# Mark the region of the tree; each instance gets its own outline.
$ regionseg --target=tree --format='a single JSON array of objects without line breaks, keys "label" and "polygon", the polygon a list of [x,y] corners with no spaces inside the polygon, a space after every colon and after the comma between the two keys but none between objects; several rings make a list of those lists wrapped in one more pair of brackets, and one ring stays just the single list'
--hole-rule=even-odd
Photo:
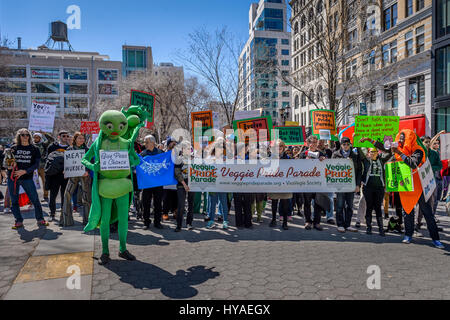
[{"label": "tree", "polygon": [[243,46],[236,42],[232,34],[228,32],[226,26],[221,29],[217,29],[213,34],[204,28],[200,28],[189,34],[189,47],[186,52],[179,54],[179,58],[187,68],[189,70],[197,74],[206,82],[210,89],[214,100],[218,101],[221,111],[225,116],[229,125],[231,126],[234,118],[234,114],[237,109],[240,97],[243,91],[244,80],[239,68],[239,55]]}]

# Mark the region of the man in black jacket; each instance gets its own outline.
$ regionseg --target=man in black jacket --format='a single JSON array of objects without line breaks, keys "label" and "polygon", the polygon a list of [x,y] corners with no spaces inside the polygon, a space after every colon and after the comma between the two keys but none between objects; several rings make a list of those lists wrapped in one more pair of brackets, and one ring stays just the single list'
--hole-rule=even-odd
[{"label": "man in black jacket", "polygon": [[349,138],[345,137],[341,141],[341,148],[333,153],[332,159],[350,159],[353,161],[355,178],[356,184],[356,190],[353,192],[347,192],[337,193],[337,216],[336,214],[338,230],[340,232],[350,231],[351,232],[357,232],[357,229],[351,227],[351,223],[353,212],[353,208],[354,196],[355,192],[359,192],[361,181],[361,163],[358,152],[354,152],[351,148],[351,142]]}]

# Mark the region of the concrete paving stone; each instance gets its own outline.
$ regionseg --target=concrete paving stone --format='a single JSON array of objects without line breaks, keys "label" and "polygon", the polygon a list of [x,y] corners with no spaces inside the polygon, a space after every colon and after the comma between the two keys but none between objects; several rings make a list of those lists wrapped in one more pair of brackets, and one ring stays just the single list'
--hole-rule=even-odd
[{"label": "concrete paving stone", "polygon": [[302,293],[299,297],[299,299],[304,300],[319,300],[320,298],[320,296],[318,294],[314,293]]},{"label": "concrete paving stone", "polygon": [[278,291],[267,289],[266,290],[264,293],[267,299],[279,299],[283,297],[283,293],[280,291]]}]

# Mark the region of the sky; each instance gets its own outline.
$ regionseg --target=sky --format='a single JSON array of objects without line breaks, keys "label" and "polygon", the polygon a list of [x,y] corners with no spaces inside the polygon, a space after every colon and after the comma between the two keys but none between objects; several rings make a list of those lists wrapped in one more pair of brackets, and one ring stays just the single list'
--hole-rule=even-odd
[{"label": "sky", "polygon": [[248,15],[250,4],[256,0],[133,0],[38,0],[0,0],[0,29],[2,38],[6,37],[15,42],[17,37],[22,37],[22,48],[36,48],[46,42],[49,36],[49,23],[58,20],[66,22],[70,14],[65,12],[70,5],[78,5],[81,10],[81,30],[69,30],[69,40],[75,51],[83,51],[96,52],[110,56],[111,60],[122,61],[122,44],[152,46],[154,63],[167,62],[173,62],[178,65],[176,55],[179,50],[184,50],[187,46],[187,39],[189,33],[200,27],[205,27],[212,31],[225,25],[239,39],[245,43],[248,37]]}]

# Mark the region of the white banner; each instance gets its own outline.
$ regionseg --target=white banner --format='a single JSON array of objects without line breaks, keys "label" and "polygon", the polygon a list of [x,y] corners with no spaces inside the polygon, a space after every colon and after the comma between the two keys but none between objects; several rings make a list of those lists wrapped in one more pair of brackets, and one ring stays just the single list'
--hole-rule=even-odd
[{"label": "white banner", "polygon": [[254,118],[262,116],[261,115],[261,109],[254,109],[256,110],[242,111],[235,111],[235,116],[234,120],[238,120]]},{"label": "white banner", "polygon": [[443,160],[450,159],[450,133],[446,133],[448,134],[442,134],[440,137],[440,150],[441,160]]},{"label": "white banner", "polygon": [[423,192],[425,199],[426,203],[429,200],[437,186],[434,178],[434,174],[432,168],[432,167],[428,159],[427,159],[425,163],[418,169],[419,176],[421,181]]},{"label": "white banner", "polygon": [[64,153],[64,177],[66,178],[77,177],[81,177],[85,174],[86,170],[86,168],[81,163],[81,161],[85,154],[85,150],[66,150]]},{"label": "white banner", "polygon": [[202,163],[193,162],[189,164],[189,187],[192,192],[225,192],[248,193],[279,193],[302,192],[322,193],[333,192],[354,192],[356,187],[353,161],[345,159],[328,159],[323,161],[317,160],[272,160],[268,165],[260,162],[252,164],[247,161],[245,164],[217,164],[206,161]]},{"label": "white banner", "polygon": [[130,170],[128,151],[100,151],[100,167],[102,171],[123,170]]},{"label": "white banner", "polygon": [[31,131],[41,131],[51,133],[53,132],[53,129],[56,111],[56,105],[41,104],[33,102],[32,105],[30,114],[29,125],[28,129]]}]

